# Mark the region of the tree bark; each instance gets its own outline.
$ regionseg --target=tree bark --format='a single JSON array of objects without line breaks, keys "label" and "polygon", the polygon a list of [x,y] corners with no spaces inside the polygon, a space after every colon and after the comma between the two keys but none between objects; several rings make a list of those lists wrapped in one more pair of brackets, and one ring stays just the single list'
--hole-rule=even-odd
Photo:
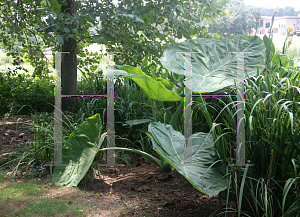
[{"label": "tree bark", "polygon": [[[69,41],[65,41],[62,47],[62,52],[70,52],[72,53],[68,53],[62,54],[62,69],[61,73],[62,79],[62,95],[76,95],[77,93],[77,61],[76,42],[74,39],[70,38],[67,40]],[[62,111],[66,111],[75,112],[76,101],[76,97],[63,97],[62,100]]]},{"label": "tree bark", "polygon": [[[65,40],[63,45],[62,46],[62,52],[70,52],[72,53],[68,53],[62,54],[62,69],[61,73],[62,81],[62,95],[76,95],[77,93],[77,53],[76,40],[72,38],[67,38],[69,39]],[[76,101],[76,97],[62,97],[62,111],[64,112],[66,111],[75,112]],[[72,0],[67,0],[67,5],[61,7],[61,11],[64,13],[69,13],[71,16],[74,12],[75,14],[74,1]]]}]

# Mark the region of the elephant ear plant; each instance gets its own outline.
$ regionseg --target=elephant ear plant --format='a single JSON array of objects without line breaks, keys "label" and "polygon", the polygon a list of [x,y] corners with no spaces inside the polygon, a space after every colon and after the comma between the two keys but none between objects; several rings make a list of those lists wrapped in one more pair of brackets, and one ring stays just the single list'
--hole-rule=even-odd
[{"label": "elephant ear plant", "polygon": [[[162,65],[167,69],[179,74],[184,74],[185,64],[184,56],[181,52],[194,52],[192,60],[192,76],[185,79],[192,79],[192,92],[208,93],[214,92],[229,86],[234,85],[237,73],[237,60],[236,55],[230,52],[251,52],[245,55],[245,67],[248,77],[254,77],[257,73],[257,65],[260,70],[264,68],[265,47],[263,42],[259,37],[253,36],[245,36],[241,35],[220,39],[214,39],[200,38],[176,44],[171,48],[166,50],[161,58]],[[178,132],[174,131],[172,125],[167,125],[154,121],[149,125],[147,135],[152,141],[154,148],[161,157],[161,166],[167,162],[175,168],[180,173],[188,179],[191,184],[195,186],[198,190],[206,194],[217,194],[225,189],[227,186],[224,175],[225,168],[220,164],[220,160],[214,146],[214,140],[211,134],[201,133],[192,135],[193,153],[190,157],[194,161],[186,163],[182,157],[183,153],[184,137]],[[108,71],[116,76],[125,76],[130,78],[134,81],[145,91],[149,98],[164,101],[184,101],[181,97],[179,98],[169,81],[165,79],[154,79],[146,75],[138,68],[127,66],[115,66],[115,70]],[[177,111],[172,119],[178,115]],[[169,85],[162,83],[167,81]]]},{"label": "elephant ear plant", "polygon": [[189,66],[185,66],[185,55],[181,52],[193,52],[191,60],[192,68],[192,76],[186,76],[186,81],[192,80],[192,92],[207,93],[214,92],[229,86],[234,85],[237,75],[237,54],[232,52],[251,52],[244,55],[244,66],[248,76],[253,78],[257,73],[257,65],[260,69],[264,69],[265,47],[263,42],[258,36],[239,35],[225,38],[200,38],[184,41],[185,42],[175,44],[172,48],[165,50],[160,60],[164,68],[181,75],[185,75],[185,67],[191,67]]},{"label": "elephant ear plant", "polygon": [[62,163],[68,166],[61,166],[57,165],[54,170],[52,180],[56,185],[61,186],[65,185],[69,187],[77,186],[82,179],[88,171],[94,159],[106,136],[106,132],[101,134],[102,128],[102,124],[99,113],[91,117],[90,117],[83,123],[76,127],[74,131],[71,134],[66,144],[63,144],[62,157]]},{"label": "elephant ear plant", "polygon": [[[260,70],[264,69],[265,46],[262,40],[256,36],[248,36],[240,35],[219,39],[215,39],[199,38],[175,44],[172,48],[165,50],[163,55],[160,60],[163,66],[167,69],[175,73],[184,75],[186,67],[191,67],[185,65],[185,58],[182,52],[193,52],[191,60],[192,68],[192,76],[186,76],[186,81],[191,80],[192,84],[191,91],[201,93],[208,93],[217,91],[229,86],[234,85],[237,74],[237,55],[230,52],[251,52],[244,56],[244,65],[248,78],[255,76],[258,72],[257,67],[258,65]],[[170,125],[163,125],[155,123],[151,123],[148,128],[149,130],[148,135],[151,139],[155,150],[181,174],[196,188],[203,193],[208,194],[217,194],[226,189],[229,185],[225,180],[225,166],[220,163],[220,159],[214,146],[215,142],[211,133],[204,133],[200,132],[192,135],[192,154],[187,159],[183,160],[183,155],[184,137],[181,133],[174,131]]]},{"label": "elephant ear plant", "polygon": [[[105,133],[101,134],[102,128],[101,122],[99,114],[97,114],[92,117],[88,118],[84,123],[80,124],[70,136],[68,142],[63,146],[65,147],[62,151],[62,164],[65,164],[69,166],[57,166],[55,167],[52,179],[55,184],[60,186],[65,185],[69,187],[78,185],[89,169],[98,151],[103,151],[108,149],[106,148],[100,149],[106,135]],[[133,79],[146,93],[150,99],[153,99],[165,101],[183,101],[183,98],[174,92],[174,89],[178,91],[175,86],[166,79],[153,79],[145,74],[138,68],[127,66],[116,66],[115,75],[118,76],[127,76]],[[169,164],[162,158],[159,160],[148,153],[137,150],[125,148],[120,148],[116,147],[115,150],[130,151],[140,154],[154,161],[163,171],[171,171]],[[114,71],[109,71],[106,73],[111,73]],[[127,73],[131,71],[131,74]],[[135,121],[139,123],[141,121]]]},{"label": "elephant ear plant", "polygon": [[149,124],[147,135],[152,139],[154,150],[158,153],[183,176],[198,190],[205,194],[216,195],[221,191],[225,190],[227,186],[225,175],[225,169],[218,157],[215,148],[212,134],[200,132],[192,135],[192,150],[191,155],[186,158],[184,151],[184,137],[181,133],[174,130],[171,125],[163,124],[159,122],[154,122]]},{"label": "elephant ear plant", "polygon": [[[115,78],[122,77],[128,77],[138,84],[141,89],[145,92],[148,97],[152,107],[152,111],[155,123],[157,121],[155,109],[153,104],[153,100],[173,102],[176,101],[180,101],[182,102],[175,113],[171,119],[170,123],[173,127],[174,125],[183,105],[184,99],[177,94],[181,91],[175,84],[164,78],[153,78],[147,75],[139,68],[126,65],[122,66],[117,65],[112,69],[107,71],[104,77],[105,81],[109,74],[114,74]],[[171,172],[171,167],[161,156],[160,161],[160,167],[162,172]],[[138,123],[141,121],[146,122],[143,120],[132,120]]]},{"label": "elephant ear plant", "polygon": [[[111,70],[106,73],[114,73],[115,77],[124,76],[129,77],[139,85],[145,92],[148,96],[151,103],[154,117],[154,122],[149,123],[147,135],[152,140],[153,146],[162,159],[160,160],[144,152],[138,150],[123,148],[103,148],[97,151],[102,151],[111,149],[132,151],[143,155],[149,158],[162,168],[169,164],[181,174],[196,188],[203,193],[211,195],[215,195],[227,188],[228,184],[225,177],[225,167],[220,158],[214,144],[215,144],[213,133],[206,133],[200,132],[192,135],[192,152],[188,159],[183,158],[184,142],[184,137],[181,133],[174,130],[174,124],[179,113],[181,112],[184,99],[177,94],[178,92],[176,85],[164,78],[153,78],[147,75],[138,68],[127,66],[115,66],[114,70]],[[263,69],[263,61],[265,54],[265,47],[263,42],[259,37],[253,36],[234,36],[223,39],[212,39],[200,38],[176,44],[171,48],[165,51],[160,61],[164,67],[178,74],[184,74],[184,58],[180,52],[195,52],[192,57],[192,77],[187,77],[187,79],[192,79],[192,92],[206,93],[213,92],[234,84],[237,67],[237,60],[236,55],[229,52],[242,51],[249,51],[253,53],[245,55],[245,68],[250,78],[257,74],[257,65],[260,65],[259,69]],[[156,121],[153,103],[151,100],[172,101],[181,101],[181,104],[171,119],[170,124],[163,124]],[[83,175],[83,170],[78,172]]]}]

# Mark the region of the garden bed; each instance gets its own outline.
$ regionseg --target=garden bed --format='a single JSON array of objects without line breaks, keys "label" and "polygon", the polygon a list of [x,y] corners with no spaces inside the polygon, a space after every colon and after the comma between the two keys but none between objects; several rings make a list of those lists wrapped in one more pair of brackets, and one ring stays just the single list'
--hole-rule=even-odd
[{"label": "garden bed", "polygon": [[[0,216],[110,216],[184,216],[188,217],[197,216],[209,216],[219,208],[219,201],[218,196],[211,196],[205,195],[197,190],[182,176],[176,171],[168,173],[161,173],[159,168],[150,161],[146,162],[142,157],[132,155],[130,166],[126,164],[124,166],[110,167],[105,167],[90,169],[87,178],[81,182],[79,188],[57,187],[52,182],[49,170],[46,170],[38,177],[33,178],[28,171],[22,174],[18,173],[14,183],[9,169],[1,172],[1,179],[0,188],[3,193],[0,197]],[[1,151],[22,147],[23,144],[33,139],[33,134],[28,124],[33,122],[31,117],[21,116],[6,118],[5,124],[2,117],[0,126],[1,138]],[[57,206],[57,210],[52,208]],[[31,189],[27,186],[33,186]]]}]

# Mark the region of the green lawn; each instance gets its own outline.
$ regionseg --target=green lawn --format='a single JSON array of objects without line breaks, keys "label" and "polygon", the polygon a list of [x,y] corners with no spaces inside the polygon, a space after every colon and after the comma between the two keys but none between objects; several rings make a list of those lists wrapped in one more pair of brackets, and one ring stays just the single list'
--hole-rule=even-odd
[{"label": "green lawn", "polygon": [[0,216],[31,216],[35,217],[40,216],[86,216],[88,210],[92,207],[86,203],[82,199],[79,201],[74,200],[72,204],[68,201],[72,200],[71,197],[66,199],[58,198],[53,198],[57,195],[59,196],[66,195],[71,191],[72,191],[73,196],[80,194],[78,198],[82,198],[87,195],[86,193],[82,192],[77,189],[66,188],[54,186],[52,184],[51,179],[44,180],[38,181],[34,181],[12,182],[10,177],[0,170],[0,187],[1,191],[0,200]]},{"label": "green lawn", "polygon": [[[295,57],[293,56],[300,58],[300,37],[294,36],[293,37],[292,44],[289,49],[288,49],[286,54],[291,58]],[[282,51],[282,49],[284,42],[286,38],[285,36],[276,36],[273,38],[273,42],[275,46],[277,52],[278,51]]]}]

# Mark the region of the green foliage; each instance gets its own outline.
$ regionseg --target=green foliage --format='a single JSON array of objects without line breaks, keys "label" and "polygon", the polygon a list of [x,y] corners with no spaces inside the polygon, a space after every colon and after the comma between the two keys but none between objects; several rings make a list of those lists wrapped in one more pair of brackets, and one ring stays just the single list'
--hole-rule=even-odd
[{"label": "green foliage", "polygon": [[18,73],[18,70],[24,70],[28,72],[24,67],[18,67],[13,70],[9,69],[4,73],[3,71],[0,75],[0,88],[1,92],[0,97],[3,104],[1,103],[1,115],[10,112],[13,114],[29,114],[34,111],[39,112],[48,112],[53,111],[54,97],[54,77],[51,76],[42,78],[42,79],[36,77],[36,78],[31,77],[27,74],[22,74]]},{"label": "green foliage", "polygon": [[34,135],[33,150],[31,151],[35,151],[35,163],[38,163],[39,161],[44,162],[49,162],[47,163],[53,162],[53,148],[52,144],[54,143],[54,139],[53,137],[54,133],[52,130],[54,126],[54,120],[53,113],[48,114],[50,113],[44,112],[46,113],[36,113],[34,116],[34,122],[33,129]]},{"label": "green foliage", "polygon": [[33,115],[34,124],[28,126],[28,130],[34,133],[34,139],[35,140],[23,143],[22,146],[15,149],[10,149],[6,151],[1,153],[5,155],[0,161],[0,167],[12,169],[14,176],[16,176],[18,171],[21,165],[23,167],[21,172],[25,171],[30,171],[33,177],[40,176],[42,175],[45,169],[45,165],[49,163],[53,163],[53,131],[54,123],[53,114],[43,113]]},{"label": "green foliage", "polygon": [[[89,81],[91,79],[97,79],[97,77],[95,77],[95,75],[102,76],[102,71],[103,70],[99,69],[99,63],[103,62],[103,59],[106,59],[107,56],[103,54],[96,52],[90,52],[86,49],[82,50],[80,50],[79,53],[80,56],[77,61],[77,67],[85,79]],[[83,44],[79,47],[81,48],[87,44]]]},{"label": "green foliage", "polygon": [[54,86],[53,77],[49,77],[41,79],[40,78],[30,79],[26,79],[26,83],[23,82],[24,85],[20,85],[14,88],[13,91],[12,96],[14,100],[14,105],[11,112],[15,113],[19,112],[19,114],[28,114],[33,111],[40,112],[49,112],[53,111],[54,97]]},{"label": "green foliage", "polygon": [[274,12],[275,9],[279,10],[277,11],[279,12],[275,15],[279,17],[288,16],[298,16],[299,12],[299,10],[297,11],[295,11],[295,8],[291,6],[287,6],[284,8],[280,8],[282,7],[277,8],[259,8],[261,12],[261,16],[273,16]]},{"label": "green foliage", "polygon": [[[116,95],[115,106],[115,129],[117,138],[124,138],[125,145],[121,147],[126,147],[126,143],[130,143],[131,146],[139,146],[140,133],[144,134],[147,130],[147,124],[141,124],[139,129],[131,125],[123,126],[127,121],[132,120],[145,118],[146,119],[152,118],[151,114],[148,113],[150,106],[145,100],[148,100],[146,95],[131,79],[125,78],[118,78],[115,82],[115,91]],[[106,124],[106,105],[107,101],[105,97],[81,97],[77,99],[76,113],[71,121],[73,125],[84,122],[85,118],[95,115],[97,113],[103,115],[103,124]],[[78,94],[92,94],[105,95],[107,83],[102,79],[100,74],[90,74],[86,76],[88,78],[78,82]]]},{"label": "green foliage", "polygon": [[48,69],[48,64],[49,64],[42,51],[50,36],[45,36],[45,44],[42,40],[41,35],[37,33],[34,29],[41,21],[42,13],[41,15],[42,10],[38,9],[40,8],[39,1],[34,2],[27,0],[22,2],[6,1],[2,1],[1,11],[0,18],[1,16],[0,30],[1,40],[0,42],[2,47],[8,51],[8,55],[12,56],[14,59],[14,65],[19,65],[22,60],[19,55],[25,55],[25,59],[27,59],[34,67],[34,74],[39,75],[44,73],[46,74],[50,72]]},{"label": "green foliage", "polygon": [[[114,39],[108,43],[108,51],[120,51],[120,47],[123,51],[123,54],[116,56],[116,61],[118,65],[129,65],[136,66],[142,62],[144,56],[149,52],[152,60],[159,66],[159,58],[166,47],[167,44],[173,44],[174,40],[167,36],[172,35],[179,39],[184,37],[188,39],[195,35],[205,31],[205,27],[195,25],[206,19],[209,19],[220,12],[220,7],[228,1],[219,1],[217,4],[216,1],[207,2],[201,1],[165,1],[162,0],[158,1],[150,1],[144,6],[140,5],[140,1],[132,3],[131,1],[121,1],[116,10],[119,14],[112,20],[104,20],[102,23],[103,31],[107,31],[103,34],[107,35],[106,39]],[[136,22],[136,16],[142,19],[143,22]],[[114,47],[116,42],[120,46]],[[123,14],[130,15],[124,17]],[[121,27],[126,25],[126,29]],[[133,15],[135,17],[129,17]]]},{"label": "green foliage", "polygon": [[78,94],[85,95],[94,95],[92,94],[101,95],[106,94],[106,83],[102,78],[103,76],[98,73],[96,73],[88,72],[86,75],[86,79],[83,79],[83,78],[77,82],[77,90]]},{"label": "green foliage", "polygon": [[252,6],[246,6],[243,0],[232,0],[228,3],[227,3],[223,10],[228,10],[228,14],[221,16],[215,17],[214,21],[209,24],[209,31],[212,33],[219,33],[222,37],[225,32],[228,36],[232,34],[235,35],[241,34],[244,35],[250,34],[252,30],[255,26],[255,20],[254,15],[257,10]]},{"label": "green foliage", "polygon": [[152,141],[153,145],[153,149],[182,175],[198,190],[205,194],[212,195],[216,195],[227,188],[227,185],[225,177],[225,166],[219,161],[217,153],[214,146],[213,136],[211,134],[201,133],[193,134],[191,140],[192,140],[191,151],[186,151],[183,145],[185,139],[182,134],[174,130],[171,125],[163,124],[159,122],[151,122],[148,127],[149,132],[147,134]]},{"label": "green foliage", "polygon": [[232,37],[214,39],[200,38],[190,40],[180,43],[175,44],[172,48],[165,50],[163,55],[160,60],[163,66],[169,70],[181,75],[185,75],[185,59],[184,55],[178,52],[188,52],[193,51],[192,60],[192,80],[189,75],[188,79],[192,81],[191,91],[202,93],[209,92],[214,92],[228,86],[233,85],[236,80],[236,74],[232,74],[236,71],[237,59],[236,54],[229,53],[237,51],[241,52],[248,51],[253,52],[244,56],[246,71],[247,69],[247,76],[251,77],[256,75],[256,66],[258,65],[263,66],[263,60],[265,56],[265,47],[263,42],[259,37],[255,36],[240,35],[238,36],[230,36]]},{"label": "green foliage", "polygon": [[[4,13],[0,14],[1,18],[0,32],[2,40],[1,43],[10,53],[16,60],[16,64],[21,64],[17,57],[20,53],[24,55],[24,59],[35,67],[34,75],[48,74],[49,63],[42,52],[45,48],[50,48],[54,51],[59,51],[67,49],[74,50],[80,56],[84,57],[84,52],[82,50],[83,45],[88,45],[95,42],[107,45],[107,50],[114,52],[122,52],[123,53],[115,58],[116,62],[126,63],[134,66],[141,62],[146,54],[145,49],[150,54],[153,68],[156,68],[159,63],[158,59],[164,49],[175,41],[168,36],[173,35],[177,38],[190,38],[195,35],[205,35],[205,27],[199,27],[198,23],[206,19],[210,19],[220,12],[220,8],[229,0],[213,1],[208,2],[195,0],[184,1],[180,0],[172,1],[152,1],[145,4],[142,0],[134,1],[121,1],[116,5],[109,1],[94,2],[73,0],[71,1],[32,1],[12,2],[7,0],[3,6]],[[82,67],[78,68],[83,74],[87,74],[86,65],[89,61],[81,61]],[[76,77],[77,73],[75,68],[68,72]],[[76,42],[72,47],[66,48],[70,41]],[[62,79],[63,86],[67,87],[66,79]],[[66,89],[75,91],[76,87]],[[16,42],[21,44],[14,48]],[[63,67],[66,60],[63,58]],[[97,62],[97,58],[95,58],[93,63]],[[27,9],[30,13],[24,13]],[[73,80],[72,85],[77,81]]]},{"label": "green foliage", "polygon": [[0,64],[1,66],[12,65],[13,63],[13,58],[9,56],[6,55],[5,50],[4,52],[0,51]]},{"label": "green foliage", "polygon": [[[236,212],[257,216],[295,216],[299,215],[299,185],[296,183],[299,176],[298,170],[300,157],[299,149],[300,123],[299,117],[300,96],[299,81],[300,71],[296,68],[288,67],[289,60],[285,55],[275,54],[272,41],[265,36],[264,40],[266,48],[266,52],[271,51],[269,57],[266,62],[266,70],[262,73],[257,72],[256,76],[245,80],[245,115],[246,119],[245,126],[246,155],[245,158],[253,165],[248,168],[227,168],[235,182],[232,188],[236,194],[236,198],[239,208]],[[225,97],[223,107],[220,116],[228,116],[227,121],[223,121],[227,129],[232,129],[233,134],[225,134],[224,138],[226,153],[230,153],[236,147],[235,142],[231,143],[227,141],[235,141],[236,125],[235,116],[237,111],[234,102]],[[229,189],[227,195],[229,198]]]},{"label": "green foliage", "polygon": [[275,52],[275,47],[271,39],[270,39],[265,35],[263,38],[266,49],[266,61],[265,63],[268,68],[269,68],[272,62],[272,57],[274,56]]},{"label": "green foliage", "polygon": [[[130,78],[138,84],[142,90],[146,93],[149,98],[160,101],[183,101],[183,98],[176,94],[176,88],[173,83],[166,79],[159,78],[153,79],[152,77],[148,76],[139,68],[128,66],[119,66],[115,65],[113,70],[111,70],[107,71],[103,79],[107,79],[108,75],[113,73],[116,78],[120,76],[124,77],[128,77]],[[173,88],[174,85],[174,90]]]},{"label": "green foliage", "polygon": [[[242,210],[249,212],[257,216],[285,216],[296,216],[297,214],[285,214],[288,209],[292,209],[294,202],[299,204],[299,186],[295,184],[291,186],[283,191],[286,180],[295,178],[300,175],[297,169],[300,155],[299,150],[299,139],[300,133],[299,128],[300,124],[298,116],[299,111],[300,89],[296,86],[299,75],[299,71],[293,70],[283,70],[278,72],[274,71],[270,71],[268,76],[260,75],[247,80],[245,84],[246,100],[246,106],[245,110],[246,118],[246,158],[254,165],[250,167],[245,181],[244,192],[244,200],[242,204]],[[232,120],[230,128],[236,125]],[[241,187],[241,182],[238,182],[237,186]],[[290,195],[284,198],[285,193]],[[246,197],[248,201],[244,201]],[[286,208],[282,206],[284,203]]]},{"label": "green foliage", "polygon": [[[198,26],[198,23],[206,19],[210,19],[214,16],[220,13],[220,8],[229,0],[213,1],[208,2],[195,0],[184,1],[180,0],[168,1],[163,0],[155,1],[151,1],[146,4],[141,0],[135,1],[120,1],[115,5],[110,1],[95,2],[74,0],[69,2],[73,7],[72,11],[65,11],[67,1],[31,1],[27,0],[20,2],[12,2],[7,0],[3,2],[1,17],[0,32],[2,40],[1,44],[15,57],[21,52],[35,68],[35,74],[47,73],[48,62],[42,52],[43,49],[52,47],[54,51],[61,51],[61,46],[68,38],[72,38],[76,40],[79,56],[82,52],[80,48],[83,42],[89,44],[93,42],[108,45],[108,51],[124,52],[115,58],[118,64],[129,64],[135,66],[140,63],[145,55],[146,49],[150,54],[153,61],[153,66],[159,63],[158,59],[167,44],[171,44],[175,41],[167,36],[173,35],[177,38],[190,38],[194,35],[203,33],[207,28]],[[13,47],[16,41],[21,45],[17,47]]]},{"label": "green foliage", "polygon": [[[299,82],[299,69],[289,67],[289,60],[286,55],[274,53],[275,48],[271,40],[265,37],[264,42],[267,49],[262,49],[266,54],[267,58],[265,63],[267,67],[263,70],[264,65],[258,67],[255,73],[248,77],[245,84],[246,102],[245,112],[246,118],[246,154],[245,159],[249,159],[253,166],[245,169],[241,168],[236,168],[228,166],[228,178],[233,180],[238,206],[238,216],[242,213],[251,213],[257,216],[267,215],[268,216],[291,215],[296,216],[299,203],[299,196],[296,192],[300,190],[298,185],[293,186],[291,183],[297,182],[297,178],[300,174],[297,170],[300,155],[299,150],[299,139],[300,133],[299,128],[300,124],[298,119],[300,95]],[[207,125],[212,129],[213,123],[220,119],[227,129],[221,128],[226,131],[217,130],[217,136],[220,141],[216,146],[221,159],[228,164],[230,163],[228,156],[233,156],[236,154],[231,155],[232,150],[236,148],[236,124],[235,117],[237,113],[236,104],[230,97],[218,99],[225,104],[221,110],[217,104],[210,105],[200,99],[197,103],[202,113],[204,113]],[[163,59],[172,70],[178,73],[184,69],[179,59],[174,58],[171,53],[169,58]],[[193,69],[206,69],[205,65],[206,61],[198,61],[196,57],[193,63]],[[167,151],[165,147],[161,150],[168,161],[175,157],[171,150]],[[218,118],[212,119],[212,113],[208,106],[219,112]],[[193,72],[193,78],[198,77],[194,75],[201,70]],[[246,74],[250,74],[245,63]],[[227,196],[229,196],[230,185],[228,188]],[[165,144],[168,142],[162,140],[161,143]],[[156,141],[159,144],[162,137]],[[208,48],[201,52],[206,53]],[[232,73],[237,69],[231,69]],[[261,74],[262,71],[268,75]],[[184,45],[179,48],[184,49]],[[255,207],[251,206],[255,203]]]},{"label": "green foliage", "polygon": [[55,184],[61,186],[65,185],[69,187],[73,186],[77,186],[82,179],[88,171],[94,159],[96,154],[102,145],[106,135],[106,133],[102,133],[102,124],[99,113],[89,118],[81,124],[77,126],[70,136],[67,142],[63,144],[64,147],[62,153],[62,164],[66,165],[58,165],[55,167],[52,179]]},{"label": "green foliage", "polygon": [[[173,73],[162,68],[158,60],[165,48],[174,43],[174,39],[166,36],[173,35],[177,38],[190,38],[194,36],[213,37],[205,33],[206,27],[196,27],[196,23],[207,20],[220,13],[220,7],[228,1],[220,1],[220,6],[214,1],[149,1],[144,6],[142,1],[122,1],[115,7],[110,1],[94,2],[71,1],[76,5],[74,13],[61,13],[65,1],[50,1],[34,2],[26,0],[21,2],[7,1],[1,7],[1,22],[0,27],[1,43],[15,58],[15,64],[21,63],[20,53],[25,55],[24,59],[36,66],[35,75],[45,72],[46,63],[41,51],[48,46],[59,52],[62,43],[68,38],[74,38],[77,42],[79,61],[79,69],[86,79],[78,84],[79,94],[105,94],[106,83],[102,78],[102,72],[96,68],[102,55],[97,54],[93,57],[81,48],[93,41],[107,45],[108,51],[124,52],[115,58],[117,64],[130,64],[141,68],[128,67],[118,68],[124,77],[116,79],[115,88],[116,93],[115,110],[116,136],[126,141],[118,151],[133,151],[155,162],[162,168],[164,163],[147,153],[151,146],[149,138],[144,137],[148,123],[154,119],[169,125],[181,135],[184,127],[183,102],[165,102],[149,100],[149,96],[156,95],[156,99],[161,99],[160,92],[145,92],[146,82],[144,89],[127,77],[130,70],[136,71],[129,76],[138,75],[160,84],[180,97],[184,97],[184,74],[176,74],[184,71],[183,58],[178,61],[174,58],[169,65],[179,67]],[[257,40],[259,55],[252,58],[255,66],[261,62],[261,58],[266,54],[265,68],[261,63],[256,71],[252,70],[250,78],[245,81],[246,104],[245,108],[246,150],[246,158],[253,165],[245,168],[235,168],[227,166],[235,156],[236,140],[236,102],[232,97],[213,99],[198,97],[195,101],[195,108],[193,112],[193,130],[201,131],[205,136],[216,125],[215,152],[227,167],[228,183],[234,183],[227,186],[227,200],[235,190],[239,216],[243,212],[248,215],[263,216],[296,216],[299,212],[299,134],[299,110],[299,69],[289,66],[289,58],[284,54],[276,54],[272,40],[264,36],[265,50],[261,40]],[[25,113],[35,111],[53,111],[53,77],[33,78],[23,75],[17,75],[16,71],[9,70],[0,74],[0,88],[1,112]],[[27,143],[13,154],[6,153],[6,158],[0,160],[0,165],[12,164],[17,168],[24,163],[28,165],[34,162],[34,169],[41,170],[44,163],[53,161],[53,119],[49,126],[43,118],[43,123],[34,125],[35,141]],[[253,11],[249,7],[239,8],[244,5],[235,0],[228,5],[229,15],[215,19],[217,33],[244,34],[253,26]],[[70,140],[74,146],[75,156],[66,142],[63,155],[66,162],[71,159],[76,163],[68,169],[78,168],[81,172],[75,181],[66,176],[58,177],[66,170],[57,167],[56,178],[69,185],[76,185],[89,169],[95,153],[85,152],[87,146],[81,145],[87,141],[75,133]],[[86,118],[98,113],[104,116],[101,124],[105,124],[106,98],[91,98],[84,97],[78,99],[77,113],[70,117],[69,123],[84,135],[79,129]],[[169,146],[164,147],[160,141],[162,135],[153,145],[160,153],[164,153],[162,158],[176,167],[175,155],[167,154],[164,149],[170,150],[174,143],[166,142]],[[218,56],[220,52],[213,52],[211,47],[204,47],[202,62],[217,66],[212,57]],[[234,82],[218,87],[215,91],[221,94],[236,94]],[[256,37],[241,36],[222,39],[198,39],[208,45],[212,41],[230,41],[235,38],[244,39],[248,43]],[[218,68],[222,73],[235,72],[233,64]],[[86,159],[86,165],[81,165],[78,159],[84,153],[92,157],[90,161]],[[193,69],[199,68],[193,75],[208,69],[210,65],[203,69],[193,62]],[[252,61],[246,62],[246,72],[251,73],[248,65]],[[205,84],[210,87],[213,81],[208,82],[206,77]],[[70,133],[64,131],[64,140]],[[194,51],[200,51],[197,44]],[[94,27],[92,35],[89,27]],[[129,144],[131,149],[123,148]],[[145,151],[133,150],[134,147]],[[46,21],[40,18],[48,16]],[[191,173],[182,173],[187,177]],[[100,16],[100,22],[95,18]],[[184,43],[189,44],[192,40]]]},{"label": "green foliage", "polygon": [[0,72],[0,102],[1,100],[0,109],[0,116],[2,116],[9,112],[11,107],[12,99],[11,87],[14,83],[14,79],[10,79],[6,77],[4,73]]}]

